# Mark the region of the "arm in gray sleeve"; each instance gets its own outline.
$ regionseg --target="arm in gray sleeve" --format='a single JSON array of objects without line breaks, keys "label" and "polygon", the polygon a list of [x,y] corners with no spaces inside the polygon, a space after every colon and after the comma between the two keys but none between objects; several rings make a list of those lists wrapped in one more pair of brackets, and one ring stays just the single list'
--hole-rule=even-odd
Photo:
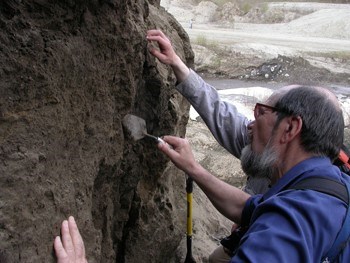
[{"label": "arm in gray sleeve", "polygon": [[206,83],[198,74],[191,70],[189,75],[186,80],[177,85],[176,89],[185,97],[198,113],[204,121],[215,138],[223,147],[236,157],[240,159],[241,151],[246,144],[247,146],[249,140],[247,127],[250,121],[243,115],[239,113],[234,105],[221,100],[215,88]]}]

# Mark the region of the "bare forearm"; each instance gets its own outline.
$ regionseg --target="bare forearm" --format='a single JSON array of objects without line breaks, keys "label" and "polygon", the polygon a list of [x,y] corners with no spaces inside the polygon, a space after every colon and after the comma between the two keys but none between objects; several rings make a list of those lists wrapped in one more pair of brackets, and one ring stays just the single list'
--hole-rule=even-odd
[{"label": "bare forearm", "polygon": [[173,70],[178,82],[181,82],[185,80],[188,76],[190,72],[189,68],[188,68],[182,60],[176,55],[173,62],[172,61],[171,66]]},{"label": "bare forearm", "polygon": [[[246,202],[250,196],[241,190],[226,183],[217,178],[202,167],[195,159],[188,140],[173,136],[164,136],[163,139],[166,143],[159,143],[158,148],[169,157],[174,164],[190,176],[197,184],[200,187],[220,213],[237,223],[241,223],[241,215]],[[169,147],[170,144],[173,147]]]},{"label": "bare forearm", "polygon": [[191,171],[188,171],[188,174],[193,178],[196,183],[203,191],[207,196],[212,203],[219,212],[229,219],[239,224],[241,221],[241,217],[242,211],[246,202],[250,196],[246,193],[239,189],[219,179],[210,173],[198,164],[198,166]]}]

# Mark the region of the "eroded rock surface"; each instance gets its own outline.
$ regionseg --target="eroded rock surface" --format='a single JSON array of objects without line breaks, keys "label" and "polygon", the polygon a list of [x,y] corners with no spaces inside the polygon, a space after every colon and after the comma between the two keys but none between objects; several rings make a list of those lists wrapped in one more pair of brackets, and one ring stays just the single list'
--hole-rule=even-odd
[{"label": "eroded rock surface", "polygon": [[169,67],[160,64],[147,52],[146,31],[152,28],[160,28],[168,34],[182,59],[192,66],[194,57],[187,36],[175,19],[162,8],[157,0],[123,1],[72,0],[66,1],[33,0],[27,1],[5,0],[0,2],[0,47],[1,53],[0,88],[0,248],[2,260],[6,262],[54,262],[52,247],[54,236],[58,235],[61,221],[71,215],[75,216],[85,241],[89,262],[169,262],[184,233],[185,213],[185,191],[181,186],[183,177],[173,175],[179,172],[168,166],[168,161],[156,148],[153,142],[146,139],[134,142],[122,128],[121,121],[125,114],[133,113],[145,119],[150,133],[157,135],[169,134],[184,135],[189,106],[179,94],[174,91],[175,79]]}]

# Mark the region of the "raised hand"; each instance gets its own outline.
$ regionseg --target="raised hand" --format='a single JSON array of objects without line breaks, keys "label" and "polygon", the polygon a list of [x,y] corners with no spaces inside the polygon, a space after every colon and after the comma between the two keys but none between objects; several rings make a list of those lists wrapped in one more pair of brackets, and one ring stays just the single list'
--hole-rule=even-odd
[{"label": "raised hand", "polygon": [[147,41],[151,42],[153,41],[157,42],[159,49],[155,47],[150,43],[149,48],[150,53],[163,63],[171,66],[173,70],[178,81],[181,82],[186,79],[190,72],[189,68],[185,64],[175,52],[171,43],[169,39],[162,31],[158,30],[149,30],[146,37]]},{"label": "raised hand", "polygon": [[146,39],[149,41],[154,41],[158,42],[159,50],[151,45],[149,47],[151,54],[158,58],[162,63],[169,65],[174,65],[175,61],[177,60],[177,56],[172,46],[171,42],[163,32],[159,30],[148,30],[147,33]]}]

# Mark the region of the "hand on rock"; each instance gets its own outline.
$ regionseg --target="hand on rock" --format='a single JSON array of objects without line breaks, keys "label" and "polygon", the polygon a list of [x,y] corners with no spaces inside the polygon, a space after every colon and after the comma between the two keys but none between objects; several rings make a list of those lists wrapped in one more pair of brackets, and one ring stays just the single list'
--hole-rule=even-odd
[{"label": "hand on rock", "polygon": [[83,240],[80,234],[76,223],[74,217],[70,216],[68,220],[64,220],[62,223],[61,230],[62,240],[60,236],[57,236],[54,241],[54,247],[57,259],[57,263],[87,263],[85,252],[85,248]]}]

